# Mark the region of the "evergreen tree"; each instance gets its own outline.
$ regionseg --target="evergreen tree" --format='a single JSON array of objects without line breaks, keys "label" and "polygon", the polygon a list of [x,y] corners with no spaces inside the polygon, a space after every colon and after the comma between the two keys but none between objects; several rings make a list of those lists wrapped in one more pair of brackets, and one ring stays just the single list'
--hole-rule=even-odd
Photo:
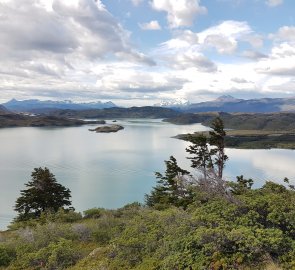
[{"label": "evergreen tree", "polygon": [[172,205],[186,207],[189,203],[191,199],[190,192],[187,188],[186,182],[185,180],[185,176],[188,176],[189,172],[183,169],[178,166],[177,161],[174,156],[170,156],[170,159],[167,161],[165,161],[166,167],[165,176],[158,172],[155,173],[158,180],[157,182],[157,186],[153,188],[151,194],[145,196],[146,200],[146,204],[149,206],[157,206],[166,207]]},{"label": "evergreen tree", "polygon": [[196,136],[190,136],[188,140],[192,143],[185,151],[194,156],[187,158],[191,160],[191,167],[198,170],[202,172],[205,181],[207,179],[208,171],[212,171],[213,167],[211,156],[211,153],[208,147],[207,141],[207,137],[202,134],[200,134]]},{"label": "evergreen tree", "polygon": [[19,212],[18,220],[26,220],[32,218],[36,218],[40,217],[41,213],[45,211],[50,211],[57,212],[59,208],[63,208],[65,206],[71,206],[70,196],[71,198],[70,190],[66,188],[57,182],[54,175],[45,167],[44,169],[40,167],[41,168],[35,168],[31,175],[32,179],[24,185],[28,188],[21,191],[21,195],[16,201],[15,207],[15,211]]},{"label": "evergreen tree", "polygon": [[212,131],[209,132],[209,144],[215,147],[212,147],[210,151],[210,156],[211,154],[213,160],[213,164],[216,165],[217,169],[217,175],[221,180],[223,176],[223,168],[224,170],[226,160],[228,160],[228,156],[225,153],[225,144],[224,140],[226,135],[223,122],[221,118],[217,117],[213,121],[211,125]]}]

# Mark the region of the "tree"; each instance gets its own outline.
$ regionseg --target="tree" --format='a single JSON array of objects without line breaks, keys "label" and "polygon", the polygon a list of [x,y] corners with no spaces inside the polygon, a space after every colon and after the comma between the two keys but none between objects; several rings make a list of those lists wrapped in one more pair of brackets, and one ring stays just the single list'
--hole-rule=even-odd
[{"label": "tree", "polygon": [[223,122],[218,116],[216,119],[214,119],[211,125],[212,130],[209,132],[209,136],[205,136],[205,135],[201,133],[196,136],[190,136],[189,140],[192,144],[185,150],[192,156],[187,158],[191,160],[191,167],[198,170],[202,172],[204,180],[213,175],[221,180],[223,176],[223,168],[224,170],[226,160],[228,160],[228,157],[225,153],[225,144],[224,140],[226,135]]},{"label": "tree", "polygon": [[[222,120],[218,117],[214,119],[211,125],[212,130],[208,134],[200,133],[195,136],[190,136],[188,140],[192,143],[186,150],[191,156],[187,158],[191,160],[191,167],[195,169],[202,174],[202,177],[194,177],[193,180],[195,188],[199,187],[197,188],[200,190],[196,193],[200,194],[200,191],[207,196],[207,195],[214,196],[222,196],[231,197],[227,190],[228,189],[226,181],[223,180],[223,170],[225,166],[225,163],[228,158],[225,154],[225,145],[224,141],[226,134],[224,130],[224,126]],[[201,199],[206,201],[206,198]]]},{"label": "tree", "polygon": [[200,134],[194,137],[192,136],[189,137],[189,141],[192,143],[185,151],[194,156],[187,158],[191,160],[191,167],[193,168],[201,171],[205,180],[207,179],[208,171],[213,169],[213,165],[211,155],[207,142],[207,138],[204,134]]},{"label": "tree", "polygon": [[61,208],[65,206],[70,206],[71,204],[70,197],[71,199],[71,194],[70,190],[66,188],[57,182],[54,175],[50,172],[48,168],[35,168],[31,175],[32,179],[24,185],[28,188],[21,191],[21,195],[16,201],[15,207],[15,211],[19,212],[18,220],[27,220],[31,218],[36,218],[40,217],[41,213],[47,211],[57,212]]},{"label": "tree", "polygon": [[171,155],[169,161],[165,161],[166,167],[165,176],[158,172],[155,173],[158,180],[156,188],[154,187],[150,195],[145,195],[146,201],[147,206],[159,206],[163,207],[171,205],[186,207],[190,201],[190,192],[184,176],[189,176],[189,172],[179,167],[176,159]]},{"label": "tree", "polygon": [[225,166],[225,163],[228,158],[228,157],[225,153],[225,144],[224,140],[226,135],[223,122],[221,118],[217,117],[213,121],[211,125],[212,131],[209,132],[209,145],[214,146],[210,151],[211,155],[213,159],[213,163],[217,166],[217,175],[221,180],[223,176],[223,170]]}]

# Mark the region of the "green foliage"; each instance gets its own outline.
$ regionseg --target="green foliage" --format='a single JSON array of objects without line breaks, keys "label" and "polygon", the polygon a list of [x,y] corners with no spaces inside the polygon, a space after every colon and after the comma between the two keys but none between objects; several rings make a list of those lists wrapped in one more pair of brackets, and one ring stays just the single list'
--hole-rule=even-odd
[{"label": "green foliage", "polygon": [[17,220],[27,220],[32,218],[36,218],[40,217],[42,212],[49,211],[57,212],[61,208],[71,205],[70,196],[70,190],[66,188],[57,182],[54,175],[45,167],[44,169],[40,168],[35,168],[31,175],[33,179],[26,184],[27,189],[21,191],[21,196],[16,200],[15,209],[19,214]]},{"label": "green foliage", "polygon": [[100,218],[105,211],[105,209],[101,208],[92,208],[87,210],[86,210],[83,212],[84,216],[84,218]]},{"label": "green foliage", "polygon": [[0,247],[0,267],[4,267],[9,265],[10,263],[14,258],[15,254],[14,255],[14,250],[9,247],[9,246],[1,244]]},{"label": "green foliage", "polygon": [[187,158],[191,160],[191,167],[200,171],[203,175],[204,179],[206,179],[208,174],[208,170],[212,170],[213,168],[212,157],[207,142],[207,137],[202,134],[201,134],[197,136],[190,136],[188,140],[192,143],[185,151],[194,156]]},{"label": "green foliage", "polygon": [[218,117],[212,121],[211,126],[212,130],[210,131],[208,137],[201,133],[195,136],[189,136],[188,140],[192,143],[186,150],[191,156],[187,158],[191,160],[191,167],[200,171],[203,175],[204,180],[206,181],[208,177],[212,177],[212,172],[214,177],[222,179],[223,174],[223,170],[225,166],[225,162],[228,160],[228,156],[225,153],[225,140],[226,132],[224,131],[224,127],[222,119]]},{"label": "green foliage", "polygon": [[295,191],[285,186],[272,182],[268,182],[260,188],[256,189],[250,188],[252,182],[240,177],[238,192],[233,194],[233,201],[220,197],[210,197],[205,201],[195,201],[186,209],[170,206],[161,211],[142,206],[136,202],[116,210],[102,210],[99,217],[90,217],[71,222],[62,221],[58,219],[46,219],[32,227],[22,228],[8,232],[2,236],[4,252],[4,259],[9,255],[8,269],[62,269],[67,268],[75,270],[84,269],[155,269],[159,270],[174,269],[182,270],[189,269],[266,269],[267,265],[273,265],[274,269],[293,269],[295,263],[294,259],[295,243]]},{"label": "green foliage", "polygon": [[75,249],[73,244],[71,241],[60,238],[56,243],[51,243],[47,246],[37,251],[27,252],[20,254],[18,260],[12,265],[11,269],[66,269],[70,266],[74,265],[80,257],[80,253]]},{"label": "green foliage", "polygon": [[188,176],[189,172],[179,167],[175,158],[172,155],[169,160],[165,161],[166,167],[165,176],[158,172],[156,172],[156,177],[158,180],[157,185],[152,191],[150,195],[146,195],[146,204],[157,208],[164,208],[173,205],[185,207],[190,203],[191,203],[192,199],[185,177]]},{"label": "green foliage", "polygon": [[245,179],[243,175],[239,176],[237,176],[237,181],[235,182],[230,182],[228,183],[231,189],[231,192],[236,195],[240,195],[248,191],[252,186],[254,182],[251,178],[249,179]]},{"label": "green foliage", "polygon": [[222,179],[223,173],[223,168],[224,170],[226,160],[228,160],[228,156],[225,153],[225,144],[224,140],[225,140],[226,133],[224,130],[224,126],[223,122],[220,117],[218,117],[213,120],[211,125],[212,131],[209,132],[209,143],[212,147],[212,149],[210,149],[210,153],[213,158],[213,164],[216,165],[217,169],[217,176],[221,179]]}]

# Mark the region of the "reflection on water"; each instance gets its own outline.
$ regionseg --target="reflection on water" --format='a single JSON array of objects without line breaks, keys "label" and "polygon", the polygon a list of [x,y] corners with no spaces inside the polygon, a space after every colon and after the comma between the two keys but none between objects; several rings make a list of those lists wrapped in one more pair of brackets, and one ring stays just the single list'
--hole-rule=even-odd
[{"label": "reflection on water", "polygon": [[[186,142],[170,138],[178,134],[207,129],[200,124],[180,126],[173,125],[156,120],[142,120],[138,119],[117,121],[126,128],[118,133],[104,134],[98,134],[88,131],[89,126],[65,128],[12,128],[0,130],[0,179],[1,183],[0,196],[0,229],[5,227],[14,216],[13,207],[15,201],[24,185],[30,178],[30,174],[35,167],[46,166],[56,175],[56,179],[72,191],[73,204],[77,211],[81,211],[94,207],[116,208],[133,201],[143,201],[144,194],[150,191],[155,182],[154,172],[164,170],[164,160],[168,160],[170,155],[174,155],[182,166],[188,168],[189,162],[185,157]],[[282,179],[286,176],[294,180],[295,170],[294,166],[295,152],[286,150],[240,150],[228,149],[227,153],[230,159],[226,168],[225,175],[233,180],[236,175],[244,175],[258,180],[257,186],[267,179]]]}]

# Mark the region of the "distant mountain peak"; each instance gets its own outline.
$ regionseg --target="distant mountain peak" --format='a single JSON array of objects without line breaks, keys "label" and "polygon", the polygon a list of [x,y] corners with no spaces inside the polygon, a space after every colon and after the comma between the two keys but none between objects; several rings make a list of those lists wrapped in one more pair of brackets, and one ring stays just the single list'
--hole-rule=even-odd
[{"label": "distant mountain peak", "polygon": [[159,107],[179,107],[186,106],[190,105],[190,102],[188,100],[180,98],[172,100],[163,100],[158,103],[154,104],[154,106]]}]

